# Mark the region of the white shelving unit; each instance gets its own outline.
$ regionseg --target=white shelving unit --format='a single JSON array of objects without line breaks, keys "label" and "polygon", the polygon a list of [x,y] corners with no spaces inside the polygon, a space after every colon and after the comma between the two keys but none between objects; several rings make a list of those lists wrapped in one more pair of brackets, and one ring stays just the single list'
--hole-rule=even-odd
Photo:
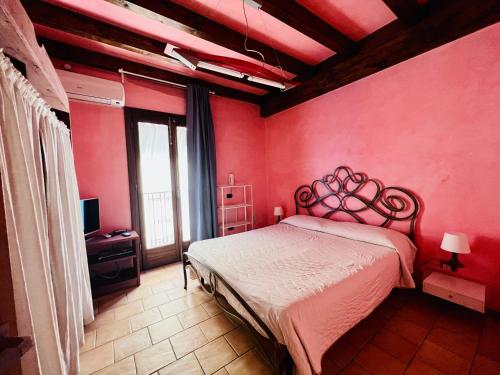
[{"label": "white shelving unit", "polygon": [[[218,186],[218,207],[220,216],[220,220],[219,224],[220,228],[220,232],[222,236],[229,235],[231,231],[237,228],[241,228],[245,231],[253,229],[254,223],[253,194],[253,190],[252,185],[244,184],[238,185],[230,185]],[[232,198],[228,198],[228,194],[232,194]]]}]

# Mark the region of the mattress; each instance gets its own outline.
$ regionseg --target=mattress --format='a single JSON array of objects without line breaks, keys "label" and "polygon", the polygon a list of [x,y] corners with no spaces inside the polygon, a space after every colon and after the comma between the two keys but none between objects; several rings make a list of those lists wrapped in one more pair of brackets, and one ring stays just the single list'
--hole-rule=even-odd
[{"label": "mattress", "polygon": [[[188,254],[197,258],[200,262],[193,261],[193,265],[201,275],[208,279],[206,264],[220,274],[250,306],[270,329],[279,342],[287,346],[296,366],[298,374],[321,373],[321,358],[328,348],[341,336],[369,314],[384,300],[394,287],[415,287],[411,274],[416,249],[408,238],[401,233],[388,229],[353,223],[341,223],[313,217],[298,215],[286,219],[279,224],[235,235],[196,242],[190,246]],[[219,282],[219,290],[233,307],[263,335],[265,334],[233,296]]]}]

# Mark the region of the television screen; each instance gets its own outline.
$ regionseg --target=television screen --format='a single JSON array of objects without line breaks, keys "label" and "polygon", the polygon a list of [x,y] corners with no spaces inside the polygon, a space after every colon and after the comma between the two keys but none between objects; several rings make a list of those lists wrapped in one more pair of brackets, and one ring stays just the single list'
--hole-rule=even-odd
[{"label": "television screen", "polygon": [[81,199],[80,203],[82,214],[84,230],[84,234],[87,235],[91,234],[100,230],[99,207],[99,202],[98,198],[91,198],[87,199]]}]

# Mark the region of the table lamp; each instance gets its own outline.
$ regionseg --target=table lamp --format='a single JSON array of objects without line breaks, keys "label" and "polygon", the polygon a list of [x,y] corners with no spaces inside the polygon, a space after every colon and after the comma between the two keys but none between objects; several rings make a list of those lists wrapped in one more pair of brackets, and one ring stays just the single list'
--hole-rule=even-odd
[{"label": "table lamp", "polygon": [[283,208],[281,206],[278,206],[274,207],[274,216],[278,217],[277,218],[276,224],[277,222],[278,224],[281,219],[281,215],[282,217],[284,214]]},{"label": "table lamp", "polygon": [[464,267],[462,263],[458,260],[458,254],[466,254],[471,252],[468,239],[466,234],[457,232],[445,232],[442,241],[441,245],[441,249],[448,251],[452,253],[450,260],[441,262],[442,266],[448,265],[454,273],[459,268]]}]

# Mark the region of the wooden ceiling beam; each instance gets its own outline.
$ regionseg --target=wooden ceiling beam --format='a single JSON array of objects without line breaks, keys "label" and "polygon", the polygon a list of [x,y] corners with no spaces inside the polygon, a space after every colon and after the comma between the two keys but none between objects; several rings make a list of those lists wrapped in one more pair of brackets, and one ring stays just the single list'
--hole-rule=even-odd
[{"label": "wooden ceiling beam", "polygon": [[302,33],[332,50],[338,53],[356,49],[356,43],[322,19],[294,0],[257,0],[262,6],[261,10],[267,13]]},{"label": "wooden ceiling beam", "polygon": [[[179,30],[247,56],[260,61],[260,56],[256,53],[247,51],[244,46],[244,42],[245,38],[244,34],[238,32],[190,10],[169,0],[134,0],[130,1],[126,0],[106,0],[106,1],[130,10],[145,17],[154,19]],[[291,73],[297,74],[306,70],[311,66],[298,59],[274,49],[270,46],[249,37],[247,43],[248,49],[257,50],[264,55],[266,63],[274,66],[278,65],[277,57],[282,68]]]},{"label": "wooden ceiling beam", "polygon": [[172,72],[126,60],[92,51],[85,49],[44,38],[38,38],[40,43],[46,48],[48,54],[51,58],[55,58],[77,64],[80,64],[116,73],[121,69],[135,73],[159,79],[173,82],[181,85],[198,84],[206,87],[217,95],[252,103],[259,104],[261,96],[245,92],[220,85],[199,80]]},{"label": "wooden ceiling beam", "polygon": [[350,55],[336,55],[321,63],[312,70],[302,84],[283,93],[277,94],[272,93],[265,96],[261,106],[261,114],[264,118],[341,87],[433,49],[500,21],[500,0],[482,0],[471,4],[469,0],[432,0],[422,6],[426,16],[413,26],[408,26],[398,19],[360,41],[358,52]]},{"label": "wooden ceiling beam", "polygon": [[[49,4],[34,0],[22,0],[23,4],[33,23],[51,28],[106,44],[128,50],[143,55],[156,57],[162,59],[166,62],[174,64],[180,64],[177,60],[167,57],[164,53],[165,43],[150,38],[86,16]],[[203,72],[229,80],[268,91],[273,91],[270,87],[243,79],[203,69],[197,69]]]},{"label": "wooden ceiling beam", "polygon": [[413,24],[419,20],[422,17],[420,3],[416,0],[383,0],[384,2],[391,10],[395,15],[406,23]]}]

